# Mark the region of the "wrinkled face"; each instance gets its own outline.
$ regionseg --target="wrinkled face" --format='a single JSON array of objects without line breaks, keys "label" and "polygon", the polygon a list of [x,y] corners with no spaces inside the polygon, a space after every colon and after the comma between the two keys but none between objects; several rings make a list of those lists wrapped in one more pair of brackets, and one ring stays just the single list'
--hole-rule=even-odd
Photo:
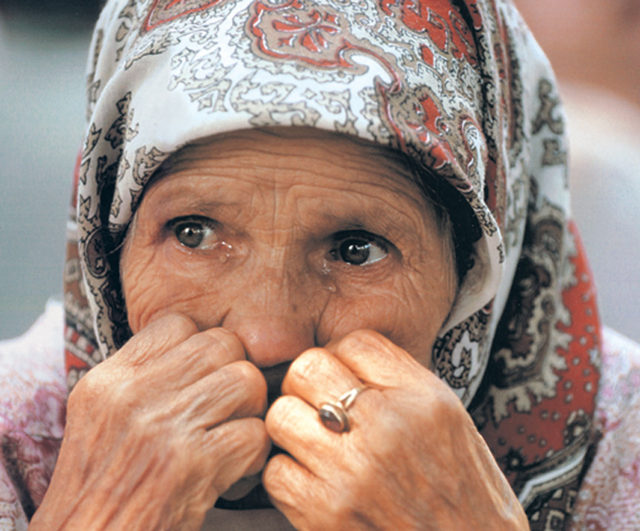
[{"label": "wrinkled face", "polygon": [[201,330],[222,326],[236,333],[246,348],[248,359],[262,369],[292,360],[307,348],[323,345],[359,328],[379,331],[428,367],[433,342],[451,307],[456,288],[451,240],[402,164],[387,157],[380,148],[339,135],[303,128],[240,131],[216,137],[206,143],[190,146],[177,153],[145,193],[121,255],[121,272],[130,325],[134,334],[162,313],[179,312],[190,316]]}]

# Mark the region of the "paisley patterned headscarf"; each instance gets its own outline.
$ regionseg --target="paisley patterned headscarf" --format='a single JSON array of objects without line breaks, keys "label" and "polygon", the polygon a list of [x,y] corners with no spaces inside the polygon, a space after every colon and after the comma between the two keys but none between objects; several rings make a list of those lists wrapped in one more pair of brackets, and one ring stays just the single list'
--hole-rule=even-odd
[{"label": "paisley patterned headscarf", "polygon": [[563,118],[550,66],[509,0],[109,0],[94,32],[88,72],[88,126],[76,173],[76,194],[71,216],[66,274],[66,358],[69,388],[90,368],[118,349],[130,336],[119,277],[119,250],[147,183],[168,155],[197,139],[234,130],[268,126],[307,126],[356,136],[405,152],[430,175],[453,186],[473,210],[482,234],[474,244],[472,265],[465,275],[452,310],[433,350],[433,368],[464,402],[527,511],[534,529],[567,521],[592,443],[592,419],[598,382],[599,327],[591,282],[578,239],[569,219]]}]

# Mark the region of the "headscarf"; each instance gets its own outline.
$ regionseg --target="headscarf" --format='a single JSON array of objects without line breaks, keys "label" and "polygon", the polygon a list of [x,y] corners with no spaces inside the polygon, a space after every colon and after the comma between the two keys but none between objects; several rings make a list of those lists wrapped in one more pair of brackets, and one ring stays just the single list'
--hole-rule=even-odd
[{"label": "headscarf", "polygon": [[473,260],[433,351],[433,369],[464,402],[527,511],[533,528],[567,522],[592,442],[592,419],[598,383],[599,327],[591,281],[577,236],[569,218],[563,117],[549,64],[509,0],[109,0],[96,26],[88,68],[88,127],[76,170],[77,188],[70,226],[66,278],[66,358],[69,388],[89,369],[117,350],[130,336],[119,276],[119,254],[128,226],[152,175],[168,156],[194,140],[234,130],[270,126],[307,126],[356,136],[408,153],[428,174],[453,186],[472,209],[482,234],[473,249]]}]

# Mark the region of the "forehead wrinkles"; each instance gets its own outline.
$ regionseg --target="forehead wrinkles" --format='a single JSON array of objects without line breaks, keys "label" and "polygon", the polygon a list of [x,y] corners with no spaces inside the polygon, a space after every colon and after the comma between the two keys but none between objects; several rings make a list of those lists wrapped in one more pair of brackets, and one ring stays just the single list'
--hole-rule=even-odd
[{"label": "forehead wrinkles", "polygon": [[[270,128],[235,131],[199,140],[182,148],[171,156],[154,175],[154,181],[168,174],[192,170],[216,176],[216,170],[243,170],[236,175],[241,180],[244,174],[251,178],[251,172],[243,171],[250,168],[265,178],[269,176],[271,170],[291,170],[291,176],[308,169],[307,163],[314,162],[313,170],[344,183],[359,182],[372,185],[381,184],[417,199],[421,194],[414,172],[408,167],[402,156],[389,149],[358,138],[305,127],[290,128]],[[309,140],[302,145],[296,141],[292,147],[291,139],[302,139]],[[344,179],[344,170],[351,172],[352,179]]]},{"label": "forehead wrinkles", "polygon": [[[248,193],[259,202],[262,194],[283,191],[271,205],[277,206],[294,205],[300,216],[299,221],[311,230],[315,212],[325,217],[346,220],[354,226],[371,224],[371,220],[377,218],[376,226],[390,228],[404,226],[411,232],[422,229],[417,224],[417,213],[424,221],[436,219],[431,203],[423,194],[418,184],[419,179],[402,155],[392,150],[361,139],[309,128],[270,129],[236,131],[203,139],[176,152],[156,177],[179,175],[186,178],[185,183],[205,182],[211,176],[214,193],[227,194],[226,200],[236,197],[241,199]],[[226,185],[226,181],[243,183],[240,188]],[[341,191],[341,196],[331,196],[332,191]],[[439,222],[440,235],[446,233]],[[316,184],[314,174],[321,178]],[[308,192],[317,186],[319,190]],[[176,186],[182,186],[176,179]]]}]

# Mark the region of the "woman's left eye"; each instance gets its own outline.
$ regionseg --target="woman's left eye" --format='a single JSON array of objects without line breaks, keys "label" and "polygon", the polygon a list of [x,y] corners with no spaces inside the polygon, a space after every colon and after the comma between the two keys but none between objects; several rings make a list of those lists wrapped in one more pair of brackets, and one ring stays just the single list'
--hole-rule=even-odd
[{"label": "woman's left eye", "polygon": [[340,260],[350,265],[365,266],[370,265],[387,257],[388,253],[387,243],[381,238],[365,231],[346,231],[335,234],[333,238],[335,243],[330,252],[331,257],[335,260]]},{"label": "woman's left eye", "polygon": [[180,244],[191,249],[205,249],[214,247],[217,242],[214,224],[212,220],[205,218],[195,217],[185,217],[179,218],[169,221],[168,227]]}]

